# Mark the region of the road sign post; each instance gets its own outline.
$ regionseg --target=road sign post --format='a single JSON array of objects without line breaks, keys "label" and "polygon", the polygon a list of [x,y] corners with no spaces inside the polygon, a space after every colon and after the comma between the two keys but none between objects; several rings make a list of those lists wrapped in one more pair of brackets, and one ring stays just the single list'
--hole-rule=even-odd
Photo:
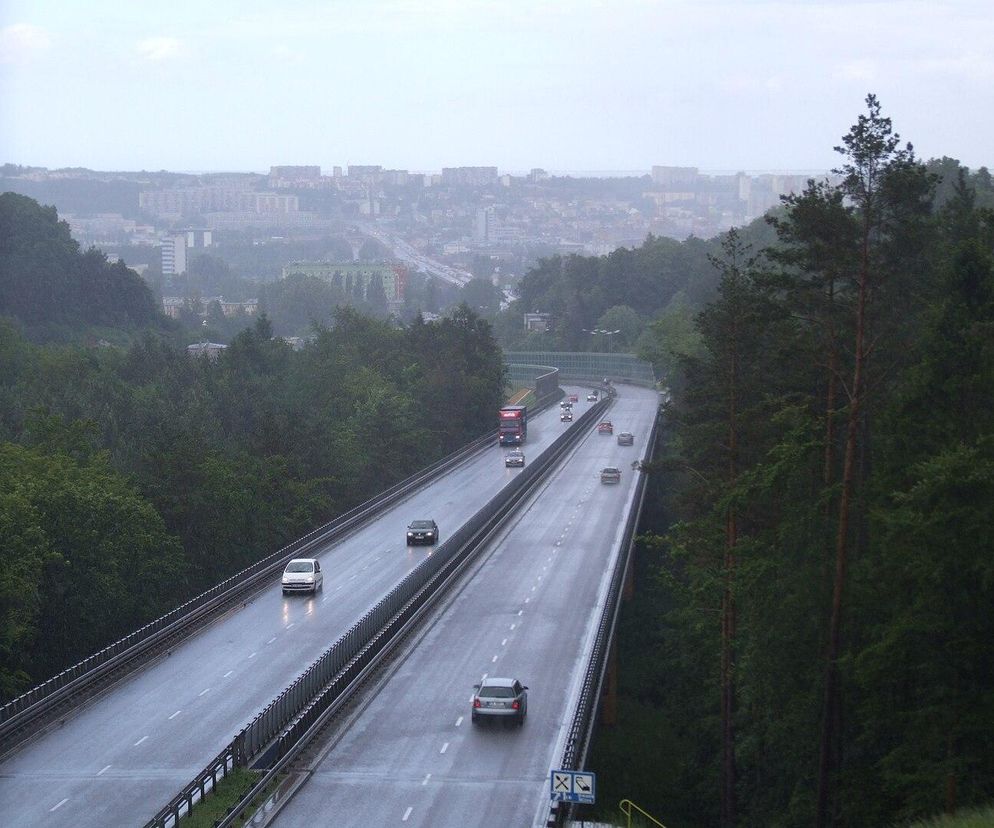
[{"label": "road sign post", "polygon": [[584,804],[595,804],[596,775],[591,772],[560,769],[550,771],[550,799],[554,801],[569,802]]}]

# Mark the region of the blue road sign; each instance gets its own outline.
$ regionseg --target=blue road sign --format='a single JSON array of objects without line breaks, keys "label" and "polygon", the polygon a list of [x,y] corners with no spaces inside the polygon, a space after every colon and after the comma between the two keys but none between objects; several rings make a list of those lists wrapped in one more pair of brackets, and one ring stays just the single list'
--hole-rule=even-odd
[{"label": "blue road sign", "polygon": [[595,800],[596,776],[593,772],[564,770],[552,770],[550,774],[550,797],[552,801],[561,801],[585,804],[593,804]]}]

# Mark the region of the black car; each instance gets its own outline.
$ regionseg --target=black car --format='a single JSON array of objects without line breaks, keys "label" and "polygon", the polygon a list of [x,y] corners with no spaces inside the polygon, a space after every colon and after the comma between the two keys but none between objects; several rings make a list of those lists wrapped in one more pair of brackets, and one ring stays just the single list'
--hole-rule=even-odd
[{"label": "black car", "polygon": [[439,537],[439,532],[437,524],[434,520],[415,520],[408,526],[407,530],[406,539],[407,545],[424,544],[437,544]]}]

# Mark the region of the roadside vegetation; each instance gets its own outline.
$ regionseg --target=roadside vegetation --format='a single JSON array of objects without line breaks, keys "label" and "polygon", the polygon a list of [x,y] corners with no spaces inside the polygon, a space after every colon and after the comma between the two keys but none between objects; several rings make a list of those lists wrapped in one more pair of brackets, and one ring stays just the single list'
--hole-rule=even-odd
[{"label": "roadside vegetation", "polygon": [[99,344],[79,335],[93,320],[92,302],[60,310],[58,330],[35,305],[58,304],[64,292],[85,291],[86,279],[103,270],[77,249],[54,213],[20,196],[0,196],[0,245],[6,252],[0,286],[0,538],[0,700],[4,702],[492,428],[505,391],[504,362],[487,324],[463,307],[437,323],[397,327],[342,306],[299,352],[275,337],[264,315],[237,334],[217,359],[191,357],[175,341],[141,281],[133,272],[107,266],[107,279],[121,277],[126,308],[113,308],[116,288],[109,286],[98,313],[115,324],[126,346]]},{"label": "roadside vegetation", "polygon": [[994,210],[990,174],[947,163],[922,164],[870,95],[866,110],[842,139],[837,183],[813,182],[771,219],[776,243],[758,248],[733,229],[712,258],[717,292],[691,319],[698,346],[688,351],[677,337],[669,351],[678,373],[666,376],[674,391],[658,456],[650,466],[654,502],[641,526],[637,599],[624,607],[620,640],[620,724],[601,728],[589,767],[597,772],[606,804],[629,796],[672,828],[699,826],[889,826],[994,801],[994,611]]}]

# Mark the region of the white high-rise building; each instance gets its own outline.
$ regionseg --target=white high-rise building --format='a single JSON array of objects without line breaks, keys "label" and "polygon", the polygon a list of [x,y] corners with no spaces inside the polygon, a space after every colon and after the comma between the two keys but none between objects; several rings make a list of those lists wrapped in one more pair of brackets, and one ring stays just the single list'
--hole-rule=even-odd
[{"label": "white high-rise building", "polygon": [[187,266],[186,258],[187,240],[187,234],[185,233],[171,234],[163,237],[160,243],[162,272],[165,275],[179,275],[185,273]]}]

